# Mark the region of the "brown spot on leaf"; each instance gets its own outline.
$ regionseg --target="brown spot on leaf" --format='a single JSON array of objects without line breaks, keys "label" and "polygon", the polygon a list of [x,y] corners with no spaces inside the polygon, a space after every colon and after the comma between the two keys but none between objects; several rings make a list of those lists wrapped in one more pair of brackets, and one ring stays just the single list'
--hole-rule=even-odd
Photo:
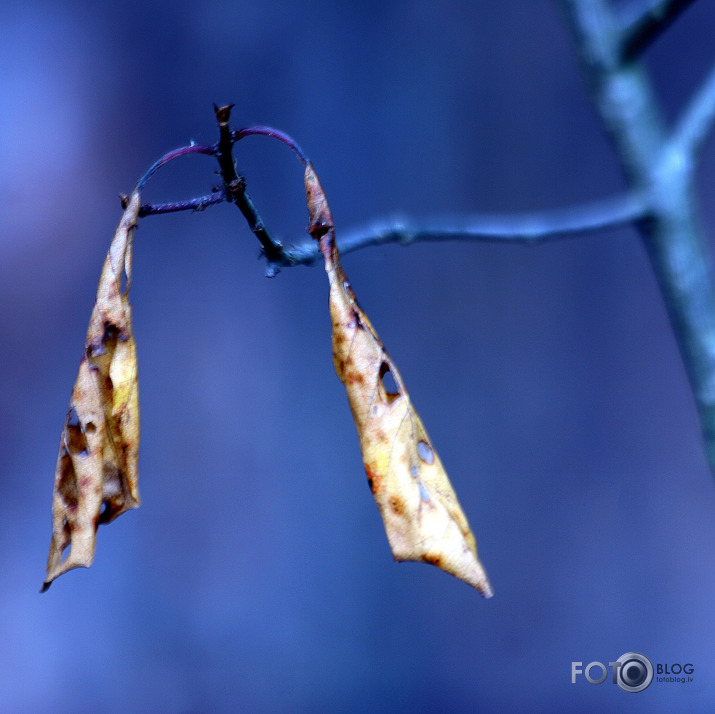
[{"label": "brown spot on leaf", "polygon": [[77,480],[69,457],[66,453],[62,459],[62,475],[57,486],[58,495],[64,505],[65,508],[72,511],[76,510],[78,503],[78,493]]},{"label": "brown spot on leaf", "polygon": [[368,483],[371,491],[374,496],[381,488],[383,479],[381,475],[370,468],[366,466],[366,471]]},{"label": "brown spot on leaf", "polygon": [[405,508],[402,500],[397,496],[392,495],[389,499],[389,503],[391,508],[394,513],[400,515],[404,513]]}]

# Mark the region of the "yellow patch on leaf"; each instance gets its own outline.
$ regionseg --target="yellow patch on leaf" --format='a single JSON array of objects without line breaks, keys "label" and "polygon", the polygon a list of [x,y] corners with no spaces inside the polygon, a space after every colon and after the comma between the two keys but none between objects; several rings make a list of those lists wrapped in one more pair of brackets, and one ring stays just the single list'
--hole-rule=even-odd
[{"label": "yellow patch on leaf", "polygon": [[[128,294],[131,280],[132,242],[140,207],[139,193],[135,191],[128,201],[104,263],[86,338],[84,351],[61,438],[53,492],[52,520],[53,530],[43,591],[60,575],[73,568],[90,566],[94,558],[96,530],[99,524],[109,522],[122,513],[139,506],[137,471],[139,428],[137,365]],[[126,287],[122,290],[122,276],[126,277]],[[69,551],[63,561],[63,554],[68,547]]]},{"label": "yellow patch on leaf", "polygon": [[367,317],[360,307],[340,263],[331,214],[324,193],[310,163],[304,173],[310,220],[309,232],[319,242],[330,284],[329,304],[333,331],[333,359],[336,372],[345,386],[351,410],[358,432],[364,465],[370,487],[382,517],[394,558],[398,561],[412,560],[430,563],[466,582],[486,597],[491,597],[492,591],[486,573],[477,556],[476,542],[441,462],[411,401],[400,375]]}]

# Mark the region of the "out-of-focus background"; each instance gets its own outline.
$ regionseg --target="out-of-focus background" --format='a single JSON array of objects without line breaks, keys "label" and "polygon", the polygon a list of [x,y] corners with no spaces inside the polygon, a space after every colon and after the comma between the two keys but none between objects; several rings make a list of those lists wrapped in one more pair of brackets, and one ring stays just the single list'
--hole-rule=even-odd
[{"label": "out-of-focus background", "polygon": [[[614,195],[624,186],[619,169],[586,95],[564,19],[552,2],[173,2],[64,2],[3,2],[0,50],[0,421],[2,428],[0,466],[0,710],[9,712],[458,711],[710,711],[715,694],[715,489],[703,456],[691,394],[648,260],[636,232],[627,229],[536,247],[454,243],[372,248],[344,257],[345,272],[401,371],[473,526],[496,596],[487,602],[462,583],[424,564],[394,564],[363,470],[346,398],[331,365],[326,279],[321,267],[296,267],[266,280],[256,242],[235,207],[142,219],[135,243],[134,314],[139,355],[142,428],[140,467],[141,508],[100,529],[95,565],[62,577],[40,597],[50,534],[51,489],[58,443],[103,259],[121,212],[118,199],[161,154],[184,143],[216,140],[212,103],[235,103],[235,126],[266,123],[292,133],[315,163],[339,230],[378,216],[538,210]],[[265,221],[285,241],[302,240],[307,221],[300,165],[279,143],[252,136],[237,147],[236,158]],[[712,63],[713,4],[697,2],[646,55],[667,120],[673,121]],[[613,661],[627,651],[640,651],[655,663],[695,665],[692,684],[654,683],[642,694],[627,694],[612,684],[571,683],[571,661]],[[204,193],[218,180],[210,157],[177,160],[150,181],[145,200],[174,200]],[[715,146],[708,145],[698,174],[704,222],[714,234]]]}]

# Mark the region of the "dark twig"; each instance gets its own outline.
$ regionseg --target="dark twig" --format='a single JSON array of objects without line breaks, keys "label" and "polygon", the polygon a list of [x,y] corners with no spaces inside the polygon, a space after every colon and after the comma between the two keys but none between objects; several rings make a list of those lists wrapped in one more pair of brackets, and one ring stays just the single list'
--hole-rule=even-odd
[{"label": "dark twig", "polygon": [[234,189],[234,201],[246,219],[251,230],[261,243],[263,253],[268,263],[266,274],[270,277],[275,277],[281,265],[287,265],[284,259],[284,247],[281,242],[272,237],[262,220],[252,200],[245,190],[245,183],[241,178]]},{"label": "dark twig", "polygon": [[646,0],[646,2],[633,3],[624,14],[621,25],[622,39],[622,50],[621,55],[624,60],[632,60],[641,55],[654,40],[668,28],[683,11],[692,4],[695,0]]},{"label": "dark twig", "polygon": [[281,242],[272,237],[259,215],[256,208],[246,190],[245,180],[237,174],[232,154],[233,144],[235,140],[229,126],[230,114],[233,104],[221,107],[214,105],[215,112],[219,127],[219,140],[216,150],[216,156],[218,160],[227,198],[231,202],[236,204],[246,219],[251,230],[261,243],[263,252],[269,264],[267,274],[271,277],[276,274],[280,265],[284,264],[283,254],[284,250]]},{"label": "dark twig", "polygon": [[227,187],[230,184],[238,179],[232,154],[233,142],[229,125],[230,115],[233,104],[220,107],[214,104],[214,109],[219,128],[219,141],[215,148],[215,155],[219,163],[221,175]]}]

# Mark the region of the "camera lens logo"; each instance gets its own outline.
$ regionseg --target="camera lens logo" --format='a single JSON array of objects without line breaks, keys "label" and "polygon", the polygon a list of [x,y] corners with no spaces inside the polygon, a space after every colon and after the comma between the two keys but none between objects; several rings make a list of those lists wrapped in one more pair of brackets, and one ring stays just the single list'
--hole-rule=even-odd
[{"label": "camera lens logo", "polygon": [[644,691],[651,683],[654,676],[654,669],[652,663],[645,655],[635,652],[630,652],[622,655],[615,663],[616,682],[621,689],[625,691],[634,693]]}]

